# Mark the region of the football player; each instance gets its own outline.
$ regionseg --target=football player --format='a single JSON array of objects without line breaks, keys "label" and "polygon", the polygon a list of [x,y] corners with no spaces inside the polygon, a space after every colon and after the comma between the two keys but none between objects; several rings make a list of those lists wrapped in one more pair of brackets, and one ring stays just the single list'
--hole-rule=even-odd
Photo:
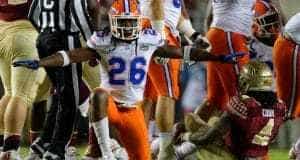
[{"label": "football player", "polygon": [[255,4],[254,11],[254,22],[252,27],[252,31],[253,37],[250,42],[249,46],[250,54],[250,58],[253,59],[261,61],[266,63],[271,67],[269,68],[273,68],[272,55],[273,46],[275,42],[278,37],[281,30],[281,19],[279,13],[275,7],[270,3],[264,0],[257,0]]},{"label": "football player", "polygon": [[[300,94],[299,81],[300,83],[299,74],[299,57],[300,49],[299,51],[300,39],[300,13],[298,13],[292,17],[291,17],[285,26],[282,34],[275,43],[273,53],[274,67],[276,75],[276,79],[277,95],[281,99],[287,104],[288,108],[288,117],[293,119],[294,118],[298,118],[300,114]],[[290,154],[290,158],[299,158],[299,154],[298,141],[295,146],[291,150]]]},{"label": "football player", "polygon": [[[253,17],[252,9],[255,3],[255,0],[234,1],[220,0],[212,0],[212,7],[213,19],[209,29],[206,36],[212,46],[211,53],[215,55],[223,54],[226,55],[234,54],[236,52],[241,52],[245,53],[245,55],[236,59],[237,64],[224,64],[216,62],[207,62],[207,101],[203,103],[203,105],[216,106],[221,109],[225,109],[226,104],[230,98],[239,94],[238,87],[238,81],[237,76],[241,67],[249,61],[249,57],[247,45],[247,40],[251,35],[251,28]],[[208,109],[210,107],[204,107]],[[207,115],[209,112],[207,110]],[[202,106],[198,107],[201,108]]]},{"label": "football player", "polygon": [[186,132],[179,137],[186,142],[175,147],[175,153],[178,159],[183,159],[192,154],[199,159],[203,160],[212,159],[217,160],[232,159],[247,160],[251,159],[258,160],[263,160],[267,154],[269,145],[278,133],[280,126],[284,121],[286,117],[286,113],[287,109],[285,104],[281,101],[277,99],[276,94],[273,90],[273,79],[271,69],[264,63],[254,61],[242,67],[239,77],[239,87],[242,95],[232,97],[226,107],[226,111],[220,114],[220,111],[216,111],[207,121],[195,114],[190,114],[186,117],[185,124]]},{"label": "football player", "polygon": [[275,43],[273,52],[274,68],[276,73],[277,91],[278,97],[284,101],[288,105],[289,111],[289,117],[294,118],[298,117],[300,115],[299,90],[297,83],[299,78],[298,73],[298,60],[299,46],[300,42],[299,37],[300,30],[299,26],[300,22],[299,17],[300,17],[300,13],[295,14],[287,23],[284,28],[282,35],[277,39]]},{"label": "football player", "polygon": [[[160,159],[165,159],[163,153],[165,153],[163,148],[165,148],[171,141],[171,132],[175,111],[174,112],[175,102],[178,98],[180,93],[179,80],[180,65],[181,61],[176,59],[155,58],[150,64],[150,68],[148,73],[149,77],[145,93],[145,101],[156,102],[155,117],[156,124],[159,130],[159,136],[161,140],[161,150]],[[189,19],[182,0],[146,0],[141,3],[143,8],[142,9],[143,14],[150,19],[152,27],[162,34],[167,44],[178,48],[181,47],[179,33],[180,31],[194,42],[198,41],[202,46],[204,41],[205,47],[209,46],[208,42],[203,39],[201,35],[194,30]],[[146,108],[151,105],[151,103],[144,107],[146,117],[149,117]],[[150,121],[150,125],[155,123]],[[151,125],[149,128],[153,128]]]},{"label": "football player", "polygon": [[[27,19],[29,8],[31,1],[27,0],[1,0],[0,3],[0,72],[1,78],[4,88],[4,95],[0,101],[0,144],[3,148],[0,156],[0,160],[20,159],[17,153],[20,143],[20,139],[22,131],[26,118],[28,107],[35,106],[31,108],[34,116],[36,112],[42,113],[38,116],[45,116],[44,111],[49,89],[49,83],[46,83],[42,86],[39,85],[46,81],[46,75],[44,70],[29,70],[25,68],[13,68],[10,66],[14,61],[32,58],[38,59],[38,55],[35,46],[35,40],[38,34],[33,26]],[[34,121],[35,116],[32,120],[31,131],[32,138],[40,131],[42,124]]]},{"label": "football player", "polygon": [[[88,42],[89,48],[85,48],[68,51],[61,51],[40,61],[35,60],[31,61],[20,61],[15,63],[16,66],[20,65],[24,65],[31,68],[37,68],[40,66],[54,67],[55,66],[66,66],[70,64],[88,60],[96,57],[102,59],[101,68],[101,87],[95,89],[92,98],[91,119],[95,134],[101,149],[103,158],[106,159],[114,159],[109,142],[109,136],[108,121],[118,130],[120,139],[127,151],[130,159],[150,159],[150,150],[147,135],[147,129],[141,109],[138,107],[143,98],[144,87],[146,82],[146,77],[151,57],[156,56],[181,58],[181,49],[170,46],[161,46],[163,42],[161,35],[153,29],[147,29],[140,31],[140,15],[137,2],[134,0],[116,0],[113,5],[109,13],[111,32],[103,31],[93,35]],[[231,61],[233,55],[225,56],[212,56],[204,49],[185,47],[185,57],[187,60],[191,59],[196,61],[203,60]]]}]

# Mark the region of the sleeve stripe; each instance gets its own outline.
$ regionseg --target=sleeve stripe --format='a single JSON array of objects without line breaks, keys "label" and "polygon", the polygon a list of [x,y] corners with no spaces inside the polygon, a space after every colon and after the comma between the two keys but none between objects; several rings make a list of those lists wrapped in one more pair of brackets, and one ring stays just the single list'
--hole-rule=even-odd
[{"label": "sleeve stripe", "polygon": [[40,7],[38,1],[39,0],[33,0],[31,5],[30,8],[28,16],[28,18],[33,25],[36,29],[40,29],[39,28],[40,23],[39,20]]},{"label": "sleeve stripe", "polygon": [[[81,31],[85,40],[91,36],[92,32],[92,28],[90,23],[89,18],[87,11],[87,9],[86,0],[74,0],[71,8],[73,13],[75,22]],[[82,7],[79,7],[80,6]]]}]

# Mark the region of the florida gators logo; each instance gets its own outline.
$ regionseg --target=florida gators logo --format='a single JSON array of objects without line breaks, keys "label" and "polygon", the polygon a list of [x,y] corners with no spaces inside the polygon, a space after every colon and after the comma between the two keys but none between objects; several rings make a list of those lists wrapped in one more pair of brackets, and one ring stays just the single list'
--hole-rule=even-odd
[{"label": "florida gators logo", "polygon": [[180,8],[181,6],[181,0],[173,0],[173,4],[176,8]]}]

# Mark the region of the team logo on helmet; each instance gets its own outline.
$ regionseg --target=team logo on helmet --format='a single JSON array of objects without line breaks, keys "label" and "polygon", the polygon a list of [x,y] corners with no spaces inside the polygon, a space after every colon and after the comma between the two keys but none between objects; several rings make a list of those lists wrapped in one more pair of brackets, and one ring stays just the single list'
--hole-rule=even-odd
[{"label": "team logo on helmet", "polygon": [[282,21],[280,17],[279,13],[275,7],[271,4],[265,1],[261,0],[257,0],[257,1],[254,8],[254,23],[252,28],[253,32],[253,35],[259,40],[266,44],[266,45],[273,46],[274,43],[280,32],[282,24],[281,23]]},{"label": "team logo on helmet", "polygon": [[244,66],[243,67],[239,75],[239,83],[240,91],[243,93],[245,93],[249,91],[273,91],[273,79],[272,72],[268,65],[262,62],[255,61],[251,61],[253,62],[250,62]]},{"label": "team logo on helmet", "polygon": [[111,32],[114,37],[118,39],[125,40],[134,40],[138,38],[140,30],[140,22],[141,16],[139,6],[137,1],[135,0],[116,0],[113,4],[109,13]]}]

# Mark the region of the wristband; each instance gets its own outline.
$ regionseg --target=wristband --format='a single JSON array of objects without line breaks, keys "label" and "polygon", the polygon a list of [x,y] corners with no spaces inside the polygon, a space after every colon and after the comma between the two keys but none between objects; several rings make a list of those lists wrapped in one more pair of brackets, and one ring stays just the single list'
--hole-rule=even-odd
[{"label": "wristband", "polygon": [[70,59],[66,52],[67,51],[62,50],[57,52],[58,53],[63,57],[63,66],[66,66],[70,64]]},{"label": "wristband", "polygon": [[190,46],[184,46],[184,53],[183,57],[184,63],[189,63],[190,61],[190,55],[192,47]]}]

